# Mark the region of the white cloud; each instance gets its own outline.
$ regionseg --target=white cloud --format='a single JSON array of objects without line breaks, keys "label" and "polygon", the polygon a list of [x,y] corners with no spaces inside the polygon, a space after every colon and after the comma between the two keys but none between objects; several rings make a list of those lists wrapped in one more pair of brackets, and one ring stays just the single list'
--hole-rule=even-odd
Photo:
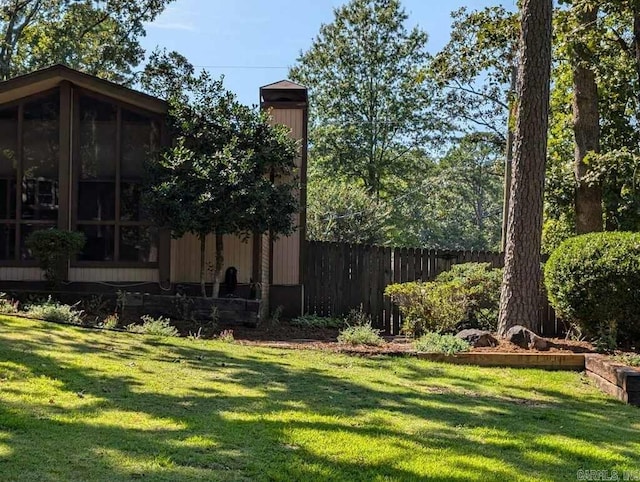
[{"label": "white cloud", "polygon": [[155,22],[145,25],[149,28],[153,28],[169,30],[194,31],[198,30],[192,23],[180,22],[155,21]]},{"label": "white cloud", "polygon": [[188,4],[181,8],[173,7],[168,7],[155,21],[146,24],[146,28],[154,28],[166,30],[187,31],[195,31],[197,30],[194,19],[193,11],[189,8],[188,9]]}]

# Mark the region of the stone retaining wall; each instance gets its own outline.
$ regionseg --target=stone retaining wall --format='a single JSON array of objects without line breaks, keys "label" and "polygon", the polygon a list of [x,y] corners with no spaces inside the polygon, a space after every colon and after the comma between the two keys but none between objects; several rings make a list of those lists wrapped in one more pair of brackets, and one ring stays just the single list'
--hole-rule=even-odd
[{"label": "stone retaining wall", "polygon": [[226,324],[239,324],[255,326],[259,323],[260,301],[237,298],[211,298],[176,296],[141,294],[143,293],[127,293],[124,297],[124,311],[125,315],[141,316],[146,314],[155,317],[162,316],[182,320],[211,321],[214,311],[218,322]]}]

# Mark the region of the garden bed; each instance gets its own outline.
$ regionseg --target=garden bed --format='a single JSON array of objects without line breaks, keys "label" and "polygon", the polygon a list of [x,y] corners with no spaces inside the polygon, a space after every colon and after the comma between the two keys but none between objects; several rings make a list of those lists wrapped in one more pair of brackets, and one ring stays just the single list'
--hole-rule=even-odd
[{"label": "garden bed", "polygon": [[583,353],[576,353],[565,351],[544,352],[528,351],[489,351],[485,349],[473,349],[467,352],[450,355],[439,353],[425,353],[417,352],[409,342],[392,341],[381,346],[351,345],[346,345],[330,341],[322,341],[307,339],[285,341],[268,341],[242,340],[238,342],[247,345],[257,345],[275,348],[304,349],[313,349],[365,356],[385,355],[390,356],[411,356],[432,361],[466,365],[523,368],[542,368],[550,370],[567,370],[580,371],[585,369],[585,358]]},{"label": "garden bed", "polygon": [[[233,327],[234,335],[236,339],[248,344],[262,344],[282,346],[288,346],[292,348],[309,348],[324,349],[334,351],[346,351],[346,347],[337,343],[338,329],[324,328],[306,328],[280,322],[276,324],[272,323],[265,323],[255,328]],[[569,340],[557,338],[545,338],[549,343],[549,350],[541,351],[530,349],[525,349],[504,340],[499,340],[498,346],[492,347],[472,348],[472,352],[485,353],[522,353],[526,354],[537,353],[545,354],[564,353],[570,354],[577,353],[594,353],[595,349],[589,342]],[[360,352],[389,354],[387,353],[405,353],[414,351],[411,339],[403,336],[384,336],[386,343],[380,346],[348,347],[348,349]]]}]

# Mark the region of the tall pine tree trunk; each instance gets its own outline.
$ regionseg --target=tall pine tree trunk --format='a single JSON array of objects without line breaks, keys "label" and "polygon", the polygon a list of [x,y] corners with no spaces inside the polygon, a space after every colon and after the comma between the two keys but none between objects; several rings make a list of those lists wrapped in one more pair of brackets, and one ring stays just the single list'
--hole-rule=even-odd
[{"label": "tall pine tree trunk", "polygon": [[216,248],[215,253],[215,262],[213,274],[213,278],[212,297],[216,298],[219,296],[221,271],[222,271],[224,259],[223,258],[223,236],[220,234],[215,234],[215,244]]},{"label": "tall pine tree trunk", "polygon": [[[640,2],[636,2],[632,4],[633,24],[633,50],[635,61],[635,68],[638,82],[640,83]],[[636,105],[635,114],[636,120],[640,125],[640,93],[636,93]]]},{"label": "tall pine tree trunk", "polygon": [[633,39],[634,49],[636,65],[635,64],[638,81],[640,81],[640,5],[634,3],[633,10],[633,30],[634,34]]},{"label": "tall pine tree trunk", "polygon": [[574,6],[578,29],[578,40],[574,43],[573,92],[573,125],[575,141],[574,152],[574,173],[577,184],[575,196],[576,230],[578,234],[591,232],[602,231],[603,227],[602,191],[601,185],[589,185],[585,180],[589,167],[584,161],[589,152],[599,153],[599,139],[600,135],[599,122],[598,95],[595,73],[590,67],[592,55],[585,43],[580,37],[586,37],[590,31],[594,30],[597,20],[598,8],[596,4],[589,6]]},{"label": "tall pine tree trunk", "polygon": [[521,18],[520,59],[518,81],[519,102],[517,112],[511,189],[505,253],[505,265],[501,294],[498,333],[503,336],[511,326],[518,324],[531,328],[537,323],[540,304],[541,270],[540,261],[544,183],[547,141],[550,81],[552,0],[523,0]]},{"label": "tall pine tree trunk", "polygon": [[509,92],[509,111],[507,123],[507,133],[505,159],[505,170],[503,194],[503,208],[501,240],[501,252],[505,251],[508,221],[510,194],[511,190],[512,170],[513,152],[514,134],[513,129],[514,107],[513,103],[517,100],[517,85],[518,67],[514,64],[511,68],[511,80]]}]

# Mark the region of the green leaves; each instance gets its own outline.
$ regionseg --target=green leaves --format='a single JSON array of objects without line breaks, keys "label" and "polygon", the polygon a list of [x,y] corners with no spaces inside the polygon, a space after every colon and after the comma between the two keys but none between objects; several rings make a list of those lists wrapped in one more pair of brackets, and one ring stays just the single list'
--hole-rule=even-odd
[{"label": "green leaves", "polygon": [[640,303],[640,237],[638,233],[618,232],[616,233],[594,233],[570,238],[562,243],[553,253],[545,265],[545,284],[552,305],[565,321],[578,323],[586,333],[596,336],[606,329],[612,321],[616,324],[620,338],[636,343],[640,338],[640,315],[638,309]]},{"label": "green leaves", "polygon": [[98,2],[91,0],[26,0],[18,2],[4,0],[0,2],[2,9],[0,23],[0,78],[4,79],[57,63],[61,63],[97,76],[118,82],[131,82],[133,78],[133,68],[143,60],[144,52],[138,40],[145,34],[144,24],[153,21],[172,0],[116,0],[105,2]]},{"label": "green leaves", "polygon": [[[206,73],[195,74],[192,66],[181,55],[163,52],[155,54],[143,77],[143,84],[155,93],[164,93],[169,99],[169,125],[176,143],[163,153],[160,159],[148,164],[148,178],[147,203],[158,224],[170,227],[174,237],[181,237],[188,232],[201,236],[209,234],[240,234],[272,232],[276,235],[291,233],[294,227],[291,216],[298,210],[298,204],[292,193],[297,184],[294,172],[298,146],[289,136],[289,129],[283,126],[270,126],[268,115],[239,104],[234,95],[223,88],[222,81],[213,79]],[[277,182],[271,180],[272,173]]]},{"label": "green leaves", "polygon": [[55,229],[43,229],[36,230],[29,234],[26,240],[26,246],[32,255],[38,262],[40,267],[43,271],[46,280],[57,286],[63,279],[68,261],[79,253],[83,249],[85,242],[85,235],[79,232],[73,232]]},{"label": "green leaves", "polygon": [[348,180],[362,182],[366,189],[377,196],[387,190],[390,176],[407,173],[403,169],[404,161],[412,149],[423,145],[430,137],[434,120],[429,111],[430,82],[424,74],[427,58],[426,46],[427,34],[417,28],[409,30],[404,26],[408,17],[398,0],[353,0],[345,5],[335,9],[333,22],[322,26],[310,49],[299,57],[297,65],[290,71],[290,78],[310,88],[312,159],[325,172],[344,176]]},{"label": "green leaves", "polygon": [[453,135],[475,131],[487,131],[506,139],[508,109],[513,98],[511,82],[512,70],[516,67],[519,26],[517,14],[500,7],[488,7],[482,10],[472,11],[462,8],[452,13],[453,22],[450,40],[434,58],[429,72],[439,87],[435,100],[438,110],[449,125]]},{"label": "green leaves", "polygon": [[328,180],[313,175],[309,184],[308,195],[307,220],[307,237],[312,240],[320,241],[341,242],[379,245],[385,243],[387,239],[387,234],[385,226],[389,226],[390,208],[384,201],[378,200],[368,193],[364,187],[345,182]]}]

